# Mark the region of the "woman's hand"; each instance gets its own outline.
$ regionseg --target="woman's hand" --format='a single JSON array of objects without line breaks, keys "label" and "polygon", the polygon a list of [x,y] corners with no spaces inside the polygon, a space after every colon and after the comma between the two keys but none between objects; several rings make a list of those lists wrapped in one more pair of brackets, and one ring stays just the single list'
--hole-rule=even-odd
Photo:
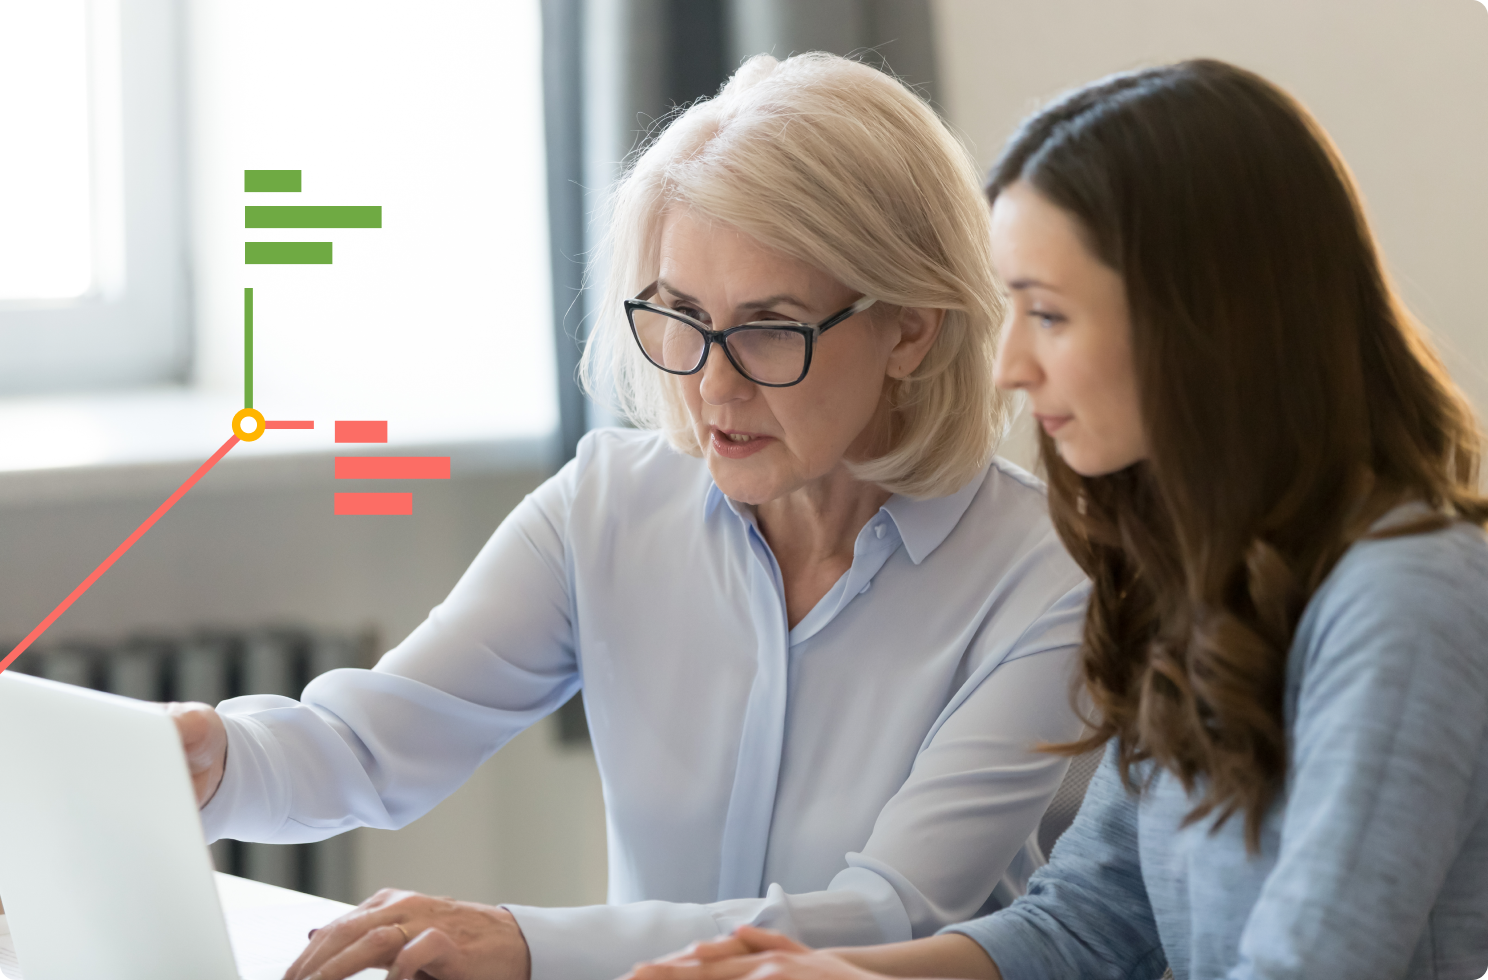
[{"label": "woman's hand", "polygon": [[199,808],[205,806],[215,794],[223,778],[227,749],[226,729],[218,712],[207,704],[194,702],[188,703],[171,702],[164,706],[175,722],[180,735]]},{"label": "woman's hand", "polygon": [[965,935],[952,933],[908,941],[874,946],[813,950],[781,934],[745,925],[725,939],[696,943],[680,952],[651,963],[638,965],[624,980],[765,980],[881,980],[885,977],[942,977],[969,980],[1003,980],[994,962],[980,945]]},{"label": "woman's hand", "polygon": [[834,952],[813,950],[779,933],[746,925],[738,928],[731,936],[718,940],[696,943],[661,960],[639,965],[623,980],[731,980],[738,978],[787,980],[881,980],[881,976],[848,963]]},{"label": "woman's hand", "polygon": [[530,980],[529,950],[514,917],[504,908],[426,896],[414,892],[383,889],[352,911],[311,934],[311,942],[285,974],[285,980],[340,980],[372,967],[388,969],[387,980],[405,980],[435,976],[443,980]]}]

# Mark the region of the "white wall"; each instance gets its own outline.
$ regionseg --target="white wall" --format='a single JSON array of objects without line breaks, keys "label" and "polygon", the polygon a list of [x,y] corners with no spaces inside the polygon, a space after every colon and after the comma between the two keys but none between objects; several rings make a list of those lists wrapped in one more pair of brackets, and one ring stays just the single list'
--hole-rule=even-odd
[{"label": "white wall", "polygon": [[[935,0],[936,25],[941,57],[941,96],[951,121],[968,138],[980,165],[989,166],[1020,119],[1058,93],[1111,72],[1197,56],[1223,58],[1258,72],[1292,92],[1316,115],[1335,140],[1358,180],[1388,264],[1409,305],[1430,329],[1454,377],[1488,418],[1488,301],[1483,294],[1488,260],[1488,9],[1478,0],[1058,0]],[[1027,458],[1027,431],[1012,451]]]}]

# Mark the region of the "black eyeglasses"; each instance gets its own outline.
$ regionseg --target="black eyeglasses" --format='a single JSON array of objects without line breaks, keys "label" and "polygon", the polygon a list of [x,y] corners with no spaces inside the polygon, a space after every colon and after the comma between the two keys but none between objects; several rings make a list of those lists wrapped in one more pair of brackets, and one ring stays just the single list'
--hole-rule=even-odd
[{"label": "black eyeglasses", "polygon": [[798,383],[807,375],[816,339],[832,327],[872,306],[877,300],[865,296],[843,310],[816,324],[793,321],[761,321],[745,323],[723,330],[713,330],[696,319],[648,301],[658,290],[655,282],[637,296],[624,302],[631,330],[644,355],[654,366],[675,375],[690,375],[702,369],[712,344],[719,343],[734,368],[748,380],[763,386],[784,387]]}]

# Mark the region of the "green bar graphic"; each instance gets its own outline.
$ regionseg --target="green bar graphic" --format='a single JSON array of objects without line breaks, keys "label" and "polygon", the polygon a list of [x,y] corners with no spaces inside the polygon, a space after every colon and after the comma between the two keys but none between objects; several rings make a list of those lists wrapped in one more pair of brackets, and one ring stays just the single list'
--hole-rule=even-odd
[{"label": "green bar graphic", "polygon": [[253,288],[244,288],[244,408],[253,408]]},{"label": "green bar graphic", "polygon": [[244,192],[301,192],[301,170],[244,170]]},{"label": "green bar graphic", "polygon": [[332,242],[246,242],[245,247],[245,264],[332,264]]},{"label": "green bar graphic", "polygon": [[245,228],[382,228],[382,208],[378,206],[245,206]]}]

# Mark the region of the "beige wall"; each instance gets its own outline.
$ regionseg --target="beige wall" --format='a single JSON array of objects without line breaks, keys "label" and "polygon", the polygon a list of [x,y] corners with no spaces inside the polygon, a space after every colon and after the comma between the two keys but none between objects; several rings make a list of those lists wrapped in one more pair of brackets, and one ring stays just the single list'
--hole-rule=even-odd
[{"label": "beige wall", "polygon": [[[981,166],[989,165],[1020,119],[1056,93],[1114,71],[1196,56],[1220,57],[1259,72],[1292,92],[1321,119],[1357,177],[1388,264],[1412,310],[1428,325],[1456,380],[1488,415],[1488,104],[1488,10],[1477,0],[1042,0],[935,0],[936,27],[941,57],[941,97],[950,119],[968,139]],[[1027,457],[1027,438],[1016,444],[1012,453]]]}]

